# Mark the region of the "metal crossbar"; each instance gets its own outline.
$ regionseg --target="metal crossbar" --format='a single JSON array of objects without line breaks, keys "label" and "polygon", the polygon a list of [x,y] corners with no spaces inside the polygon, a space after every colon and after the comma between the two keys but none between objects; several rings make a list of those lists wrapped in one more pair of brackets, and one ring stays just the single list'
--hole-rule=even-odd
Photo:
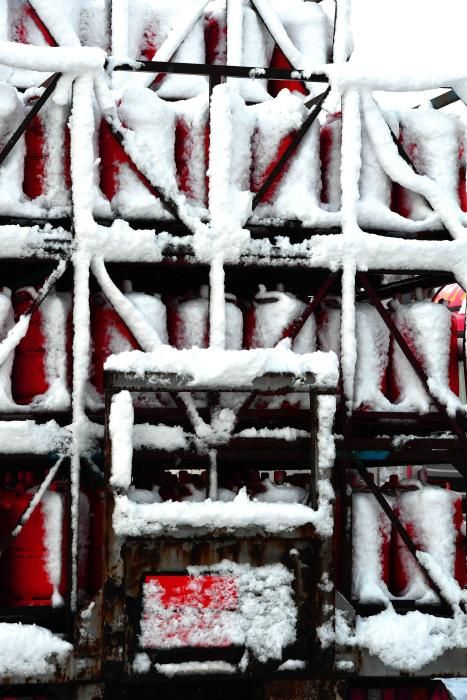
[{"label": "metal crossbar", "polygon": [[230,65],[213,65],[193,63],[162,61],[152,61],[138,60],[135,65],[125,64],[112,66],[112,71],[141,72],[154,73],[158,72],[189,75],[204,75],[220,79],[228,77],[247,79],[283,80],[300,82],[327,83],[329,79],[326,74],[320,73],[310,74],[306,71],[290,69],[267,68],[263,67]]}]

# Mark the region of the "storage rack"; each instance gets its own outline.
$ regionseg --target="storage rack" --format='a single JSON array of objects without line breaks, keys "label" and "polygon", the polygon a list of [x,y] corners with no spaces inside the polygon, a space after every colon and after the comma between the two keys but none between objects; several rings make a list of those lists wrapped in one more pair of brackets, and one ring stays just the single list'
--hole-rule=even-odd
[{"label": "storage rack", "polygon": [[[335,431],[340,436],[337,440],[336,487],[342,498],[346,495],[347,473],[354,453],[369,450],[384,450],[389,453],[383,466],[404,464],[408,462],[453,464],[460,473],[465,485],[465,421],[459,416],[451,419],[439,405],[439,413],[425,415],[364,412],[354,412],[349,417],[341,408],[336,418]],[[226,265],[227,277],[235,288],[240,278],[253,286],[259,274],[276,279],[293,269],[300,291],[316,300],[340,289],[340,272],[345,266],[345,259],[336,263],[330,252],[318,267],[307,254],[284,255],[274,243],[275,236],[287,235],[293,244],[308,240],[312,250],[318,236],[338,237],[342,232],[334,229],[309,230],[290,220],[280,226],[264,225],[246,225],[253,239],[265,239],[271,241],[270,254],[263,258],[255,252],[246,252],[236,265]],[[408,270],[388,260],[385,269],[369,265],[368,275],[359,274],[355,297],[369,299],[381,310],[379,300],[419,286],[434,288],[454,279],[452,270],[433,271],[424,267],[423,252],[425,243],[438,244],[449,239],[448,232],[442,230],[410,234],[398,233],[399,246],[405,238],[415,243],[414,270]],[[46,279],[51,270],[64,260],[69,270],[74,266],[73,255],[80,247],[79,237],[48,240],[44,231],[44,242],[35,249],[31,245],[15,259],[10,252],[1,261],[2,280],[6,283],[25,262]],[[187,279],[198,279],[200,274],[208,276],[208,266],[199,264],[189,246],[171,243],[163,250],[160,262],[108,260],[109,269],[114,276],[151,275],[155,269],[163,280],[176,269],[183,269]],[[292,445],[275,439],[272,446],[261,440],[261,448],[250,440],[226,449],[226,458],[240,461],[245,454],[261,463],[280,455],[284,462],[303,463],[308,453],[308,440],[298,440]],[[55,631],[66,632],[71,639],[76,615],[75,592],[70,585],[65,612],[36,608],[0,611],[0,621],[37,622]],[[226,76],[241,78],[250,77],[253,68],[234,66],[196,66],[167,62],[141,61],[137,70],[209,75],[209,92]],[[67,412],[39,411],[17,414],[8,413],[1,416],[2,421],[33,419],[39,424],[54,418],[63,426],[71,425],[80,418],[74,407]],[[42,220],[1,217],[1,226],[18,225],[22,227],[60,227],[72,233],[83,224],[75,221],[73,211],[69,218]],[[60,75],[55,73],[41,97],[0,154],[0,165],[22,135],[31,119],[51,95]],[[156,235],[163,231],[182,236],[191,233],[182,222],[128,221],[132,229],[152,229]],[[244,426],[263,420],[269,426],[281,425],[284,416],[268,412],[264,415],[250,408],[243,414]],[[263,193],[286,164],[304,133],[305,129],[297,134],[292,147],[285,153],[263,187]],[[301,80],[297,72],[265,68],[261,76],[267,79]],[[83,676],[88,681],[101,681],[98,650]],[[333,670],[332,660],[328,658],[328,677],[333,693],[345,677]],[[309,426],[309,412],[298,411],[293,418],[294,427]],[[386,679],[352,679],[351,684],[385,685],[396,681]],[[27,455],[1,456],[3,468],[10,468],[12,460],[21,465]],[[385,273],[407,276],[403,281],[385,285],[380,282]],[[81,458],[72,445],[66,455],[75,466]],[[90,413],[90,419],[102,423],[109,417],[107,408],[105,413]],[[403,448],[394,448],[393,437],[407,435]],[[319,101],[312,105],[307,127],[318,114]],[[42,466],[51,459],[48,454],[32,458]],[[119,689],[114,689],[113,697],[127,692],[123,677]],[[389,231],[368,231],[384,240],[391,235]],[[410,348],[405,348],[414,367],[421,369]],[[70,484],[70,497],[76,499],[77,482]],[[149,417],[153,420],[161,419],[160,409],[154,409]],[[374,610],[355,605],[358,613],[371,614]],[[410,602],[400,606],[401,612],[416,607]],[[435,433],[450,431],[452,436],[440,439]],[[116,66],[114,70],[136,70],[133,66]],[[109,227],[112,221],[97,219],[99,225]],[[326,75],[316,75],[316,81],[326,83]],[[343,591],[350,599],[348,580]],[[350,533],[344,529],[344,541],[348,542]],[[384,432],[388,437],[378,437],[382,430],[384,426]],[[164,418],[171,419],[164,410]]]}]

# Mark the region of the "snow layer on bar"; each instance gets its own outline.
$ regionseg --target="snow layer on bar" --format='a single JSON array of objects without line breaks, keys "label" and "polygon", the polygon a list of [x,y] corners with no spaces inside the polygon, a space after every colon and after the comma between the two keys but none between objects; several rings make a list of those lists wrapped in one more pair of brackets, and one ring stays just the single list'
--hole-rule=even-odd
[{"label": "snow layer on bar", "polygon": [[[207,567],[189,566],[188,571],[193,578],[189,585],[193,603],[188,603],[174,614],[174,607],[163,603],[164,588],[154,579],[144,584],[140,644],[144,648],[170,648],[188,646],[217,646],[216,640],[219,646],[244,646],[261,664],[273,659],[281,660],[284,647],[294,642],[296,637],[297,612],[293,597],[292,583],[294,576],[284,565],[279,563],[256,567],[246,563],[240,564],[226,560]],[[207,575],[228,577],[232,587],[224,587],[222,593],[226,600],[224,604],[220,601],[217,608],[201,608],[196,604],[200,591],[199,585],[202,580],[196,577]]]},{"label": "snow layer on bar", "polygon": [[106,370],[114,371],[133,372],[141,376],[146,372],[173,373],[191,378],[187,383],[187,387],[194,386],[252,387],[255,379],[269,373],[291,373],[297,378],[297,382],[309,372],[316,376],[315,385],[322,388],[334,388],[338,379],[337,357],[332,353],[325,353],[318,351],[313,353],[297,354],[288,347],[289,343],[286,338],[275,348],[236,351],[213,348],[204,349],[194,348],[187,350],[177,350],[169,346],[161,346],[153,353],[143,353],[139,351],[127,352],[110,356],[104,366]]},{"label": "snow layer on bar", "polygon": [[283,532],[311,523],[320,534],[323,525],[325,529],[323,535],[329,535],[327,512],[324,519],[322,512],[313,510],[304,505],[285,503],[262,503],[249,499],[245,489],[242,489],[232,502],[213,501],[208,499],[203,502],[168,502],[149,504],[136,504],[125,496],[115,496],[115,507],[113,515],[113,526],[116,534],[120,536],[152,536],[161,534],[165,530],[187,527],[209,529],[225,528],[232,530],[239,528],[260,528],[270,532]]},{"label": "snow layer on bar", "polygon": [[58,666],[63,667],[70,656],[73,648],[71,644],[59,638],[47,629],[34,625],[24,625],[20,623],[0,623],[0,676],[5,679],[21,678],[21,679],[49,677],[56,672]]},{"label": "snow layer on bar", "polygon": [[6,454],[22,454],[26,453],[39,454],[47,454],[51,452],[62,452],[69,446],[70,438],[70,433],[68,429],[61,427],[53,420],[41,424],[37,424],[32,420],[26,420],[22,421],[0,421],[0,441],[2,452]]},{"label": "snow layer on bar", "polygon": [[224,661],[219,660],[217,661],[212,661],[198,662],[194,661],[177,663],[157,663],[154,665],[157,672],[167,677],[172,678],[176,676],[203,675],[216,675],[233,674],[237,672],[237,668],[233,665]]},{"label": "snow layer on bar", "polygon": [[141,449],[153,447],[167,451],[172,451],[185,449],[188,445],[187,437],[182,428],[178,426],[154,425],[145,423],[143,424],[135,424],[133,427],[133,447],[136,449]]},{"label": "snow layer on bar", "polygon": [[92,47],[75,47],[71,48],[61,47],[49,47],[20,44],[4,41],[0,41],[0,64],[14,68],[22,68],[37,71],[70,73],[74,75],[79,75],[91,72],[96,72],[103,68],[106,57],[105,53],[100,48]]},{"label": "snow layer on bar", "polygon": [[134,416],[134,411],[131,396],[128,391],[122,391],[112,397],[109,425],[109,429],[112,446],[112,464],[110,480],[111,486],[124,489],[128,489],[131,483],[133,448],[132,435]]}]

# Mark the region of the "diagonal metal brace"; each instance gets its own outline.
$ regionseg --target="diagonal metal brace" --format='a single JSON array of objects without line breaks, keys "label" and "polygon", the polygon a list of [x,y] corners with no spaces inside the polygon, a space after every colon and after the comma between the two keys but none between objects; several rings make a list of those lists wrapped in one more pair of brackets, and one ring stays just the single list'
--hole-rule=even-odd
[{"label": "diagonal metal brace", "polygon": [[398,517],[370,476],[367,470],[358,460],[354,460],[354,465],[360,475],[384,512],[396,530],[431,587],[436,593],[440,599],[445,601],[449,607],[452,607],[451,603],[444,595],[437,584],[432,578],[429,572],[418,558],[417,555],[418,548]]},{"label": "diagonal metal brace", "polygon": [[167,210],[181,225],[186,226],[180,216],[177,204],[170,196],[167,196],[155,185],[151,181],[137,166],[125,148],[123,135],[112,120],[106,120],[104,123],[115,142],[119,147],[124,155],[127,162],[131,169],[152,194],[159,199]]},{"label": "diagonal metal brace", "polygon": [[301,314],[285,328],[280,339],[288,338],[295,339],[303,327],[310,316],[325,297],[336,278],[339,272],[335,272],[328,276],[325,280],[314,297],[310,301]]},{"label": "diagonal metal brace", "polygon": [[48,83],[43,93],[35,102],[23,120],[9,139],[3,148],[0,152],[0,167],[16,144],[23,135],[29,125],[53,92],[62,74],[60,73],[56,73],[47,81]]},{"label": "diagonal metal brace", "polygon": [[312,125],[315,121],[320,113],[322,104],[330,93],[331,86],[328,86],[324,92],[320,95],[312,109],[301,126],[296,132],[291,141],[278,161],[256,194],[254,195],[252,203],[252,212],[254,211],[270,187],[281,173]]}]

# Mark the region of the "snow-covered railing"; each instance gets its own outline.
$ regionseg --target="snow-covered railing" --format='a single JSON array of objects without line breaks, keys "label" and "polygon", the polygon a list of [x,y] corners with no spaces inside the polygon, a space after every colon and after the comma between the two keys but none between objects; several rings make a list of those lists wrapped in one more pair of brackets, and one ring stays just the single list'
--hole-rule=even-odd
[{"label": "snow-covered railing", "polygon": [[[169,527],[222,528],[261,528],[269,532],[278,532],[308,524],[312,524],[319,535],[326,536],[332,531],[331,501],[333,493],[329,478],[334,455],[332,431],[337,373],[334,355],[321,353],[299,355],[283,348],[247,351],[224,351],[215,349],[178,351],[165,345],[152,355],[147,353],[130,353],[109,358],[106,364],[107,390],[113,396],[109,420],[109,431],[112,448],[110,484],[115,490],[114,529],[120,535],[159,535]],[[304,504],[263,502],[249,499],[244,489],[236,495],[219,492],[216,456],[218,448],[227,448],[236,435],[236,411],[244,404],[246,391],[261,395],[276,394],[290,391],[317,396],[317,432],[315,454],[310,445],[312,479],[316,484],[316,509]],[[171,426],[153,426],[149,440],[153,448],[163,451],[189,450],[209,458],[208,487],[209,498],[200,503],[161,503],[157,492],[130,494],[135,433],[146,429],[134,424],[134,409],[130,392],[149,392],[177,394],[182,401],[182,420],[185,414],[192,423],[193,433],[183,435],[178,428]],[[221,400],[209,423],[202,419],[194,402],[186,392],[220,392]],[[223,407],[222,392],[233,393],[237,410],[229,399]],[[293,498],[293,494],[284,487],[282,496]],[[280,502],[282,492],[279,487],[276,494]],[[310,493],[305,502],[314,501]]]}]

